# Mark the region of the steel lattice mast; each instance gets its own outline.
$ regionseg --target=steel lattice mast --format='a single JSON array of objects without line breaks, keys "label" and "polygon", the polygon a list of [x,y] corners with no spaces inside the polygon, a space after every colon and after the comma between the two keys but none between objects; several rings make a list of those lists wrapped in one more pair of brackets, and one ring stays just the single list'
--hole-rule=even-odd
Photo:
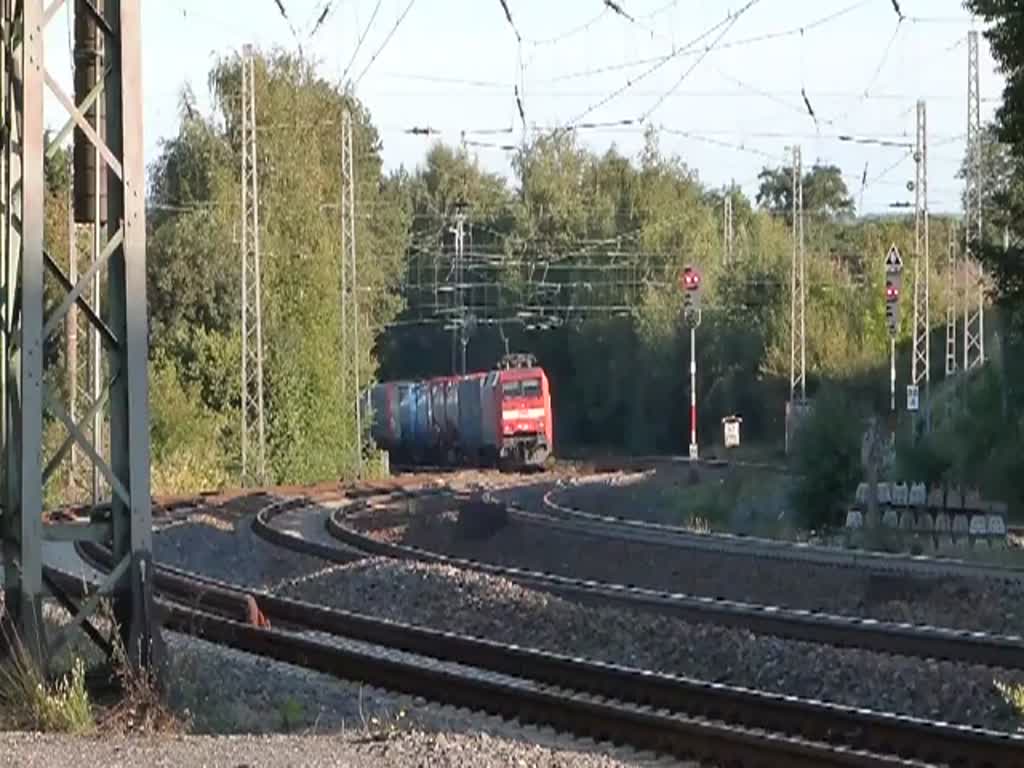
[{"label": "steel lattice mast", "polygon": [[360,349],[358,286],[355,217],[355,171],[352,135],[352,120],[350,111],[346,107],[342,116],[341,165],[341,212],[342,234],[341,262],[342,284],[342,363],[349,368],[344,378],[352,381],[352,389],[344,395],[344,399],[354,401],[356,426],[356,436],[354,451],[358,472],[362,471],[362,416],[359,369]]},{"label": "steel lattice mast", "polygon": [[805,268],[803,205],[803,183],[801,153],[800,147],[794,147],[793,152],[792,183],[792,208],[793,256],[791,268],[791,354],[790,377],[790,402],[806,402],[806,397]]},{"label": "steel lattice mast", "polygon": [[[41,605],[44,594],[42,547],[44,540],[107,542],[116,564],[99,589],[113,596],[114,612],[132,661],[148,664],[156,638],[151,588],[152,558],[145,243],[145,175],[142,124],[140,1],[136,0],[75,0],[71,8],[75,17],[75,93],[68,94],[48,66],[46,27],[66,1],[8,0],[0,5],[3,53],[0,57],[0,112],[5,130],[0,135],[0,198],[3,220],[2,252],[3,320],[0,332],[4,349],[2,374],[4,474],[2,527],[6,612],[31,653],[42,657],[57,650],[71,628],[82,626],[94,637],[100,636],[88,619],[97,601],[82,603],[73,622],[48,644],[43,636]],[[74,132],[75,220],[106,230],[106,245],[74,281],[45,246],[45,158],[58,152]],[[109,375],[102,380],[102,395],[72,417],[52,383],[65,377],[43,351],[56,340],[73,305],[100,337]],[[88,524],[43,523],[44,488],[67,457],[73,443],[95,467],[111,491],[109,513],[96,513]],[[43,104],[51,94],[69,116],[61,130],[47,138]],[[110,413],[109,461],[105,446],[84,427],[105,407]],[[43,442],[44,413],[64,429],[63,442],[54,450]],[[101,316],[89,288],[98,274],[105,277],[107,311]],[[48,274],[55,289],[54,303],[44,304],[44,279]],[[102,178],[105,195],[95,194]]]},{"label": "steel lattice mast", "polygon": [[980,117],[980,99],[978,45],[978,32],[972,29],[968,34],[968,101],[967,143],[968,157],[965,222],[964,278],[965,282],[963,371],[967,372],[985,363],[983,310],[984,299],[982,267],[978,261],[979,249],[982,242],[982,139]]},{"label": "steel lattice mast", "polygon": [[734,254],[734,222],[732,189],[730,188],[725,195],[723,204],[724,208],[723,213],[723,260],[725,265],[732,265]]},{"label": "steel lattice mast", "polygon": [[917,101],[915,162],[916,168],[915,193],[915,266],[912,370],[911,375],[911,385],[921,388],[922,382],[926,429],[930,424],[930,280],[929,213],[928,204],[927,128],[926,105],[924,101]]},{"label": "steel lattice mast", "polygon": [[957,313],[958,302],[957,291],[957,273],[959,269],[959,262],[956,252],[956,226],[952,223],[949,230],[948,251],[948,303],[946,311],[945,371],[946,377],[953,377],[957,372],[956,339]]},{"label": "steel lattice mast", "polygon": [[261,280],[261,260],[259,230],[259,199],[255,97],[255,58],[250,46],[246,46],[241,61],[242,88],[241,101],[242,150],[241,155],[241,200],[242,222],[241,255],[242,261],[241,296],[241,378],[242,432],[241,436],[242,482],[246,485],[262,485],[266,478]]}]

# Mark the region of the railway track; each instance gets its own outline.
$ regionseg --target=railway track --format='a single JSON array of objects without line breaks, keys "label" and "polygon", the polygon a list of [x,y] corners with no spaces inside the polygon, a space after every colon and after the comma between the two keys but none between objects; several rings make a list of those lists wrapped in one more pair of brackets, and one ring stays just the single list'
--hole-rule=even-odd
[{"label": "railway track", "polygon": [[788,542],[726,533],[697,533],[682,527],[621,517],[601,515],[574,508],[559,500],[558,495],[566,489],[564,485],[546,492],[543,499],[544,514],[513,507],[510,512],[522,521],[576,534],[625,540],[647,544],[708,552],[729,556],[807,563],[831,567],[856,569],[878,573],[914,576],[955,576],[1013,582],[1024,580],[1024,567],[997,566],[960,559],[935,556],[914,556],[857,550],[847,550],[819,545]]},{"label": "railway track", "polygon": [[[243,650],[348,679],[528,723],[549,725],[568,733],[688,758],[746,767],[767,766],[871,768],[937,765],[1001,768],[1018,765],[1024,737],[825,704],[589,661],[377,619],[245,589],[160,565],[154,578],[168,627]],[[87,544],[79,549],[88,561],[104,571],[111,566],[109,553]],[[309,501],[300,499],[274,504],[263,518],[300,507]],[[73,577],[64,578],[69,591],[81,587]],[[373,645],[372,649],[351,646],[351,641]]]},{"label": "railway track", "polygon": [[[452,557],[404,545],[383,542],[354,530],[346,522],[346,517],[375,501],[407,497],[418,492],[405,489],[395,491],[382,488],[368,491],[328,514],[326,525],[332,536],[344,545],[370,554],[442,564],[485,573],[583,602],[612,603],[629,608],[655,612],[694,622],[743,628],[757,634],[838,647],[856,648],[882,653],[1009,669],[1024,669],[1024,638],[918,625],[892,623],[713,598],[663,592],[636,587],[578,579]],[[335,546],[299,538],[274,527],[273,519],[284,512],[293,512],[316,503],[311,499],[302,498],[261,510],[252,522],[256,534],[276,545],[338,563],[351,562],[351,554]],[[421,493],[433,495],[443,492],[433,489]]]}]

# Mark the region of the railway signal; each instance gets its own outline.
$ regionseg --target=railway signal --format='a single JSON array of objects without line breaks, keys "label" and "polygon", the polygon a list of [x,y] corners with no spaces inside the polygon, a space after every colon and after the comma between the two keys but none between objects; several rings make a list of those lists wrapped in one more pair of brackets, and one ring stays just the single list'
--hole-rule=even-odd
[{"label": "railway signal", "polygon": [[684,317],[689,325],[693,327],[700,324],[701,298],[701,277],[699,272],[688,265],[680,274],[680,285],[683,290]]},{"label": "railway signal", "polygon": [[686,266],[680,274],[680,285],[683,290],[684,320],[690,331],[690,433],[689,456],[691,460],[696,461],[699,457],[697,441],[696,394],[696,374],[695,331],[701,320],[700,296],[701,292],[701,277],[699,272],[691,266]]},{"label": "railway signal", "polygon": [[901,293],[901,279],[899,275],[887,276],[885,288],[886,314],[886,318],[889,334],[894,337],[898,334],[900,320],[899,315],[899,305]]},{"label": "railway signal", "polygon": [[890,408],[893,413],[896,409],[896,397],[895,392],[896,380],[895,357],[895,344],[899,329],[899,304],[901,295],[903,262],[898,247],[893,243],[884,260],[885,271],[885,305],[886,319],[890,340]]}]

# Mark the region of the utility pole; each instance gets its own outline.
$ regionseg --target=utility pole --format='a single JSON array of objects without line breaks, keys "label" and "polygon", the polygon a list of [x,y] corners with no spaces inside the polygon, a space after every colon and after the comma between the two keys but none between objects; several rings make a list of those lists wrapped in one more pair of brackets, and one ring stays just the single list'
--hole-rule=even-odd
[{"label": "utility pole", "polygon": [[[358,475],[362,475],[363,438],[359,364],[361,355],[360,350],[358,282],[355,219],[355,171],[353,149],[351,112],[345,107],[342,116],[341,183],[342,204],[341,208],[342,230],[342,331],[343,363],[350,366],[353,385],[352,396],[355,408],[356,436],[354,448]],[[346,337],[351,334],[351,347],[347,345]],[[346,318],[350,327],[345,329]]]},{"label": "utility pole", "polygon": [[255,59],[251,46],[246,44],[241,61],[242,87],[241,91],[242,143],[241,164],[242,258],[241,311],[241,382],[242,428],[241,441],[243,485],[263,485],[266,480],[261,271],[259,228],[259,208],[255,95]]},{"label": "utility pole", "polygon": [[968,113],[967,136],[968,166],[966,179],[965,244],[964,264],[965,284],[963,369],[965,374],[984,363],[984,316],[983,270],[978,259],[980,247],[983,239],[982,222],[982,139],[980,116],[980,97],[978,47],[978,32],[972,29],[968,34],[968,94],[967,109]]},{"label": "utility pole", "polygon": [[727,191],[723,203],[724,207],[723,216],[723,261],[726,266],[732,265],[734,253],[734,228],[733,205],[732,191],[731,187]]},{"label": "utility pole", "polygon": [[792,182],[793,188],[792,228],[793,236],[793,257],[791,267],[791,354],[790,377],[790,401],[803,404],[806,400],[806,383],[805,260],[803,206],[803,187],[801,150],[798,146],[793,148]]},{"label": "utility pole", "polygon": [[929,232],[926,103],[920,99],[917,104],[915,164],[916,168],[915,191],[915,245],[913,343],[911,370],[911,382],[907,390],[907,406],[910,411],[918,411],[920,390],[922,382],[924,391],[925,431],[930,431],[931,424],[930,401],[930,265]]}]

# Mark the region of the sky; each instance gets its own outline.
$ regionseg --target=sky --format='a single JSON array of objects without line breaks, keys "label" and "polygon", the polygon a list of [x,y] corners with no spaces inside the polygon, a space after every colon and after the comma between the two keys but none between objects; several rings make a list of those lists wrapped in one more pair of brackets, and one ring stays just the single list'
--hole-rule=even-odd
[{"label": "sky", "polygon": [[[611,147],[634,157],[642,146],[644,125],[659,127],[662,152],[680,157],[707,184],[716,188],[734,181],[752,198],[762,166],[789,163],[789,147],[799,143],[805,166],[817,162],[839,165],[861,213],[882,213],[911,200],[916,100],[926,99],[929,154],[929,208],[934,212],[959,211],[962,183],[956,176],[966,136],[967,34],[973,22],[958,0],[898,0],[903,22],[889,0],[616,0],[621,16],[600,0],[506,0],[511,24],[500,0],[280,0],[288,17],[284,19],[275,0],[142,0],[144,123],[147,165],[158,157],[162,140],[177,133],[180,89],[190,83],[204,111],[211,107],[206,77],[214,62],[250,43],[262,49],[301,47],[328,80],[352,83],[382,135],[385,169],[417,167],[434,141],[466,144],[486,169],[509,175],[511,152],[501,147],[521,143],[525,129],[515,100],[518,87],[528,137],[538,130],[574,124],[581,143],[600,153]],[[70,88],[67,17],[59,13],[47,28],[47,67]],[[982,36],[980,66],[982,121],[992,118],[1004,86]],[[66,117],[53,99],[46,106],[46,122],[58,128]],[[408,134],[413,127],[437,131],[430,137]],[[840,135],[889,144],[842,141]],[[314,33],[315,22],[325,9],[326,17]]]}]

